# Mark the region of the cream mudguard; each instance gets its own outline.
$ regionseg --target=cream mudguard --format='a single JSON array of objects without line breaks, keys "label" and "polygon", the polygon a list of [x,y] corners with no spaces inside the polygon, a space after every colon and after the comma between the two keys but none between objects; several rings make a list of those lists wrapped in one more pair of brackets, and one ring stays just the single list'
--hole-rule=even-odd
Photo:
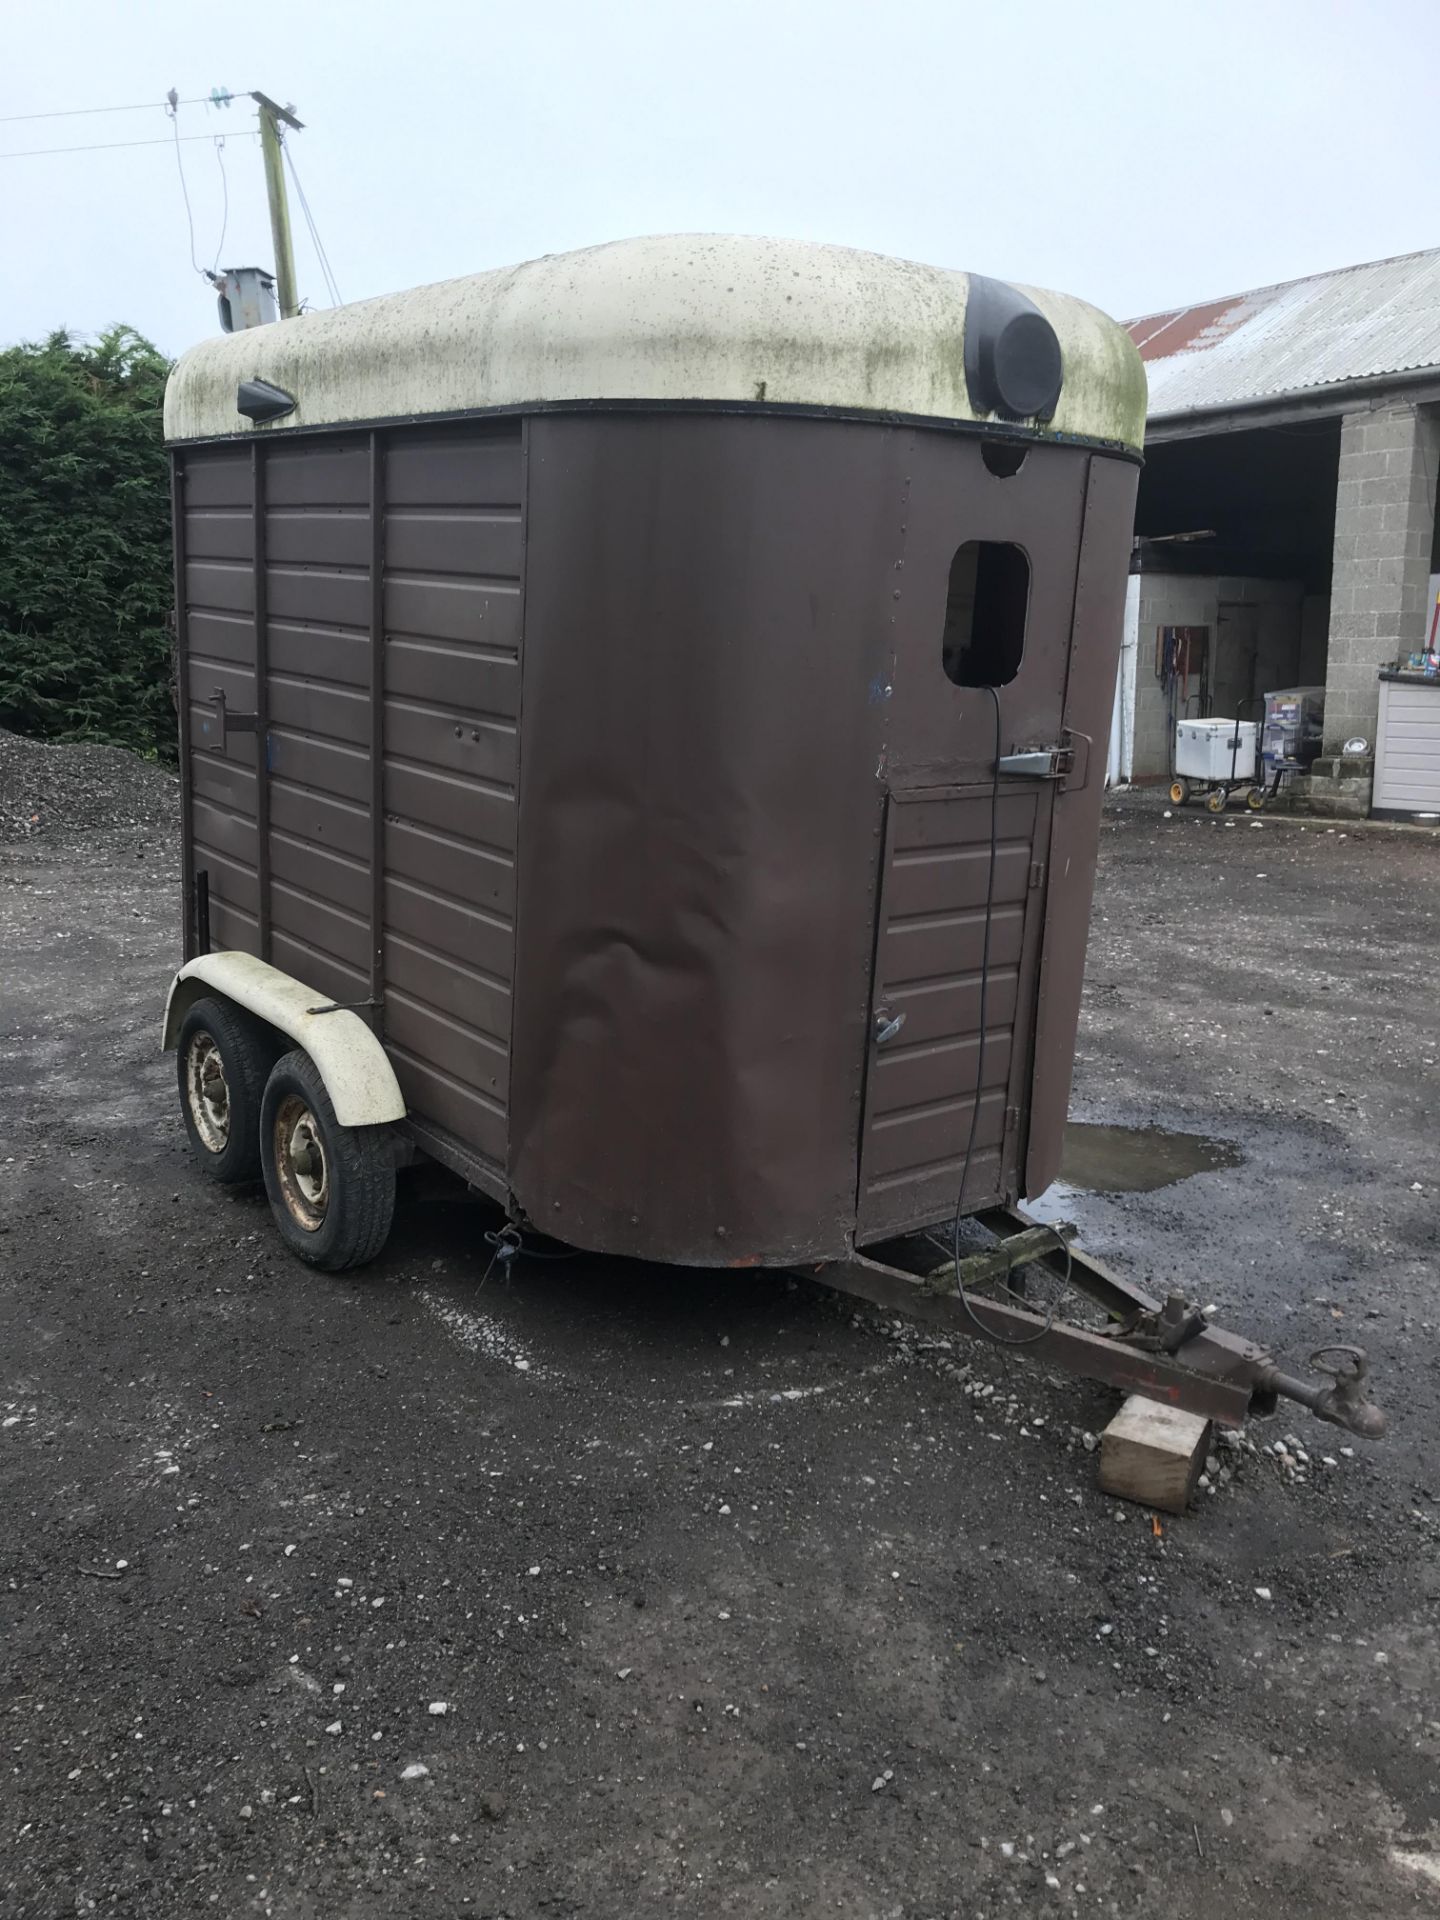
[{"label": "cream mudguard", "polygon": [[327,996],[246,952],[211,952],[188,962],[176,976],[167,998],[162,1046],[173,1051],[186,1013],[195,1002],[215,993],[240,1006],[286,1035],[310,1057],[321,1076],[340,1125],[350,1127],[397,1121],[405,1116],[405,1104],[392,1067],[381,1044],[355,1011],[333,1007]]}]

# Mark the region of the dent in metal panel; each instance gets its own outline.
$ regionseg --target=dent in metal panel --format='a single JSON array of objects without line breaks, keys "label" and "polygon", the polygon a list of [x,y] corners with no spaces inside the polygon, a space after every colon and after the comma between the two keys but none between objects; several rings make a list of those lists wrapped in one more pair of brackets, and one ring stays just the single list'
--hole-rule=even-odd
[{"label": "dent in metal panel", "polygon": [[852,1229],[882,793],[877,773],[887,677],[912,435],[899,429],[797,420],[635,416],[531,421],[512,1126],[512,1187],[530,1215],[575,1244],[694,1264],[789,1260],[841,1252]]}]

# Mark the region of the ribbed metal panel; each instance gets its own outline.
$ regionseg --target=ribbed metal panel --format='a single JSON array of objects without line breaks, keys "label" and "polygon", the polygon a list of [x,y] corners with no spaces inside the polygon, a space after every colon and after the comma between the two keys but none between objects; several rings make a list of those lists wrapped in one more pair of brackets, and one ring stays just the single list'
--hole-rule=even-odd
[{"label": "ribbed metal panel", "polygon": [[1387,812],[1440,813],[1440,687],[1421,681],[1382,680],[1381,685],[1373,798],[1374,807]]},{"label": "ribbed metal panel", "polygon": [[519,684],[522,465],[518,423],[498,429],[441,430],[389,438],[385,453],[384,908],[385,1033],[407,1103],[501,1170],[506,1160],[513,963]]},{"label": "ribbed metal panel", "polygon": [[369,994],[367,864],[370,791],[366,772],[368,727],[368,446],[358,437],[327,444],[278,445],[264,449],[266,640],[268,712],[269,881],[273,963],[343,1003],[363,1002]]},{"label": "ribbed metal panel", "polygon": [[186,641],[182,672],[189,708],[189,829],[195,869],[208,875],[211,935],[215,946],[259,953],[259,882],[256,735],[230,732],[222,747],[212,695],[221,687],[231,710],[248,712],[256,707],[254,567],[255,539],[251,457],[248,447],[192,454],[183,465],[181,484],[184,555],[183,591]]},{"label": "ribbed metal panel", "polygon": [[1034,994],[1036,948],[1031,875],[1042,805],[1048,818],[1050,790],[1031,785],[1003,795],[996,810],[994,883],[989,937],[983,1060],[980,1047],[982,978],[986,978],[986,911],[990,888],[991,800],[986,790],[939,798],[922,792],[892,797],[881,893],[875,1000],[877,1014],[904,1020],[898,1034],[875,1052],[866,1093],[860,1205],[861,1229],[871,1235],[954,1210],[959,1195],[978,1084],[979,1108],[964,1200],[973,1208],[1012,1186],[1018,1147],[1015,1127],[1007,1128],[1007,1109],[1018,1108],[1017,1066]]},{"label": "ribbed metal panel", "polygon": [[[408,1105],[499,1170],[505,1165],[513,963],[521,573],[521,442],[518,422],[501,427],[297,441],[186,454],[181,464],[186,684],[190,700],[188,828],[195,866],[207,874],[212,945],[258,953],[324,995],[363,1007],[371,998]],[[237,721],[222,738],[216,688]]]}]

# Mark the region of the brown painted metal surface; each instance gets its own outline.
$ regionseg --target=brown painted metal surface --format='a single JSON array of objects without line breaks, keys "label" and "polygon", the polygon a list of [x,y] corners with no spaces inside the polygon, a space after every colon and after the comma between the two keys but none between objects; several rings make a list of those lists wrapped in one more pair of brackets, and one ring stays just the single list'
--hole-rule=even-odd
[{"label": "brown painted metal surface", "polygon": [[874,1046],[866,1099],[858,1225],[861,1238],[874,1239],[955,1214],[978,1076],[984,1071],[964,1200],[967,1209],[1018,1190],[1020,1117],[1024,1111],[1043,901],[1042,875],[1050,800],[1049,787],[1027,781],[999,798],[983,1062],[980,1056],[980,1003],[989,871],[991,800],[989,786],[948,793],[918,788],[891,798],[875,972],[875,1021],[905,1020],[891,1040]]},{"label": "brown painted metal surface", "polygon": [[1126,576],[1123,563],[1133,524],[1138,470],[1124,463],[1096,458],[1089,464],[1084,527],[1076,574],[1070,666],[1066,685],[1065,728],[1076,754],[1075,770],[1058,784],[1048,866],[1046,916],[1035,1020],[1035,1065],[1029,1093],[1029,1133],[1021,1193],[1038,1196],[1058,1175],[1073,1072],[1087,938],[1094,890],[1106,750],[1122,636]]},{"label": "brown painted metal surface", "polygon": [[[372,1007],[409,1105],[479,1158],[504,1192],[513,936],[521,547],[521,431],[515,423],[464,434],[332,435],[186,454],[177,476],[186,556],[183,604],[189,715],[187,844],[208,876],[214,944],[254,952],[338,1002]],[[228,709],[258,713],[256,732],[221,728],[213,696],[220,688]]]},{"label": "brown painted metal surface", "polygon": [[[974,1097],[994,760],[994,709],[985,690],[954,686],[941,661],[952,560],[969,539],[1020,545],[1031,566],[1024,658],[999,697],[1001,752],[1071,747],[1063,779],[1005,778],[999,795],[984,1080],[965,1209],[1008,1201],[1047,1182],[1068,1094],[1103,772],[1101,738],[1112,694],[1135,468],[1087,449],[1037,443],[1008,479],[986,468],[978,435],[801,417],[677,412],[579,414],[290,436],[178,453],[190,869],[208,876],[213,944],[259,952],[331,998],[371,1008],[423,1142],[550,1231],[578,1245],[676,1262],[795,1264],[949,1216],[955,1206]],[[221,726],[215,691],[257,731]],[[877,1048],[877,1016],[906,1017]]]}]

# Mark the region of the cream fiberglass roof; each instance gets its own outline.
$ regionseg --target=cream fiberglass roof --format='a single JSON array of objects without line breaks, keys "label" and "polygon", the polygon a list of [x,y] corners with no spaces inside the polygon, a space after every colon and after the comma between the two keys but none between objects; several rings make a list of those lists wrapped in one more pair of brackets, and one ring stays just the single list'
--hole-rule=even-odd
[{"label": "cream fiberglass roof", "polygon": [[[969,278],[967,274],[840,247],[769,239],[703,235],[641,238],[544,258],[205,341],[181,358],[166,390],[165,431],[172,442],[260,432],[235,411],[238,383],[260,378],[297,400],[280,429],[308,428],[527,407],[606,403],[791,406],[963,422],[979,420],[967,394],[963,346]],[[1140,447],[1145,409],[1144,371],[1127,333],[1098,310],[1068,296],[1023,288],[1054,329],[1062,348],[1065,385],[1045,434]]]}]

